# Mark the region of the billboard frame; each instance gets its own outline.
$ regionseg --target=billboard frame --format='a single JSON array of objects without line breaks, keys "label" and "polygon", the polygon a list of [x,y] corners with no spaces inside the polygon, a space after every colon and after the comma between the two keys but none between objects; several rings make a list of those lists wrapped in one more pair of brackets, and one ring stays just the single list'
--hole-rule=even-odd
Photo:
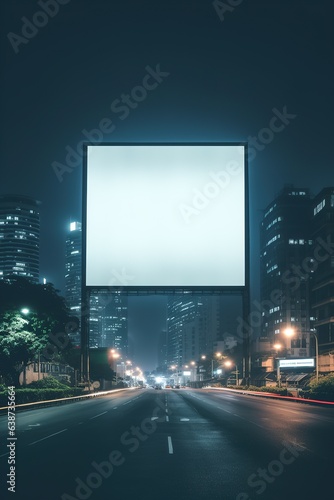
[{"label": "billboard frame", "polygon": [[[122,291],[122,293],[132,295],[171,294],[186,293],[209,294],[240,294],[249,288],[249,271],[250,267],[249,256],[249,203],[248,160],[248,142],[171,142],[167,141],[163,142],[130,142],[108,142],[92,143],[88,142],[83,144],[83,184],[82,191],[83,195],[82,202],[82,281],[85,289],[96,290]],[[146,286],[116,285],[86,285],[86,260],[87,216],[87,178],[88,174],[87,163],[87,151],[89,146],[191,146],[240,146],[244,147],[244,219],[245,223],[244,228],[244,285],[214,286],[154,286]]]},{"label": "billboard frame", "polygon": [[[249,216],[249,181],[248,158],[248,141],[205,141],[181,142],[169,141],[147,142],[138,141],[110,142],[103,142],[93,143],[88,141],[83,144],[82,209],[82,276],[81,325],[81,381],[87,383],[90,390],[89,345],[89,332],[88,321],[90,309],[90,296],[92,291],[107,290],[111,293],[121,293],[127,295],[182,295],[238,295],[242,297],[242,313],[244,322],[249,321],[250,309],[250,239]],[[244,285],[240,286],[189,286],[185,287],[177,286],[133,286],[118,285],[86,286],[86,270],[87,206],[87,152],[89,146],[160,146],[244,146]],[[249,334],[243,336],[243,377],[245,384],[249,385],[251,370],[250,339]]]}]

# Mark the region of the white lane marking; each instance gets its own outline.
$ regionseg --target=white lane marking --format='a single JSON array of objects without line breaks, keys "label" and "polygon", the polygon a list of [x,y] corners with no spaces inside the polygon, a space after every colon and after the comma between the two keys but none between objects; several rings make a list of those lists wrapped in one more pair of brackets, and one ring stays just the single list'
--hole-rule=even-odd
[{"label": "white lane marking", "polygon": [[36,427],[42,425],[40,424],[29,424],[29,427]]},{"label": "white lane marking", "polygon": [[60,431],[52,434],[41,439],[31,443],[29,443],[29,447],[31,445],[33,445],[37,443],[42,441],[59,434],[64,432],[68,430],[69,429],[64,429]]},{"label": "white lane marking", "polygon": [[166,422],[169,422],[169,417],[170,416],[166,415]]},{"label": "white lane marking", "polygon": [[7,453],[0,455],[0,458],[5,456],[10,454],[9,453],[8,451]]},{"label": "white lane marking", "polygon": [[101,413],[90,418],[90,419],[94,419],[98,417],[107,413],[107,411],[106,411],[102,413]]},{"label": "white lane marking", "polygon": [[124,405],[128,404],[132,402],[132,400],[129,401],[122,404]]},{"label": "white lane marking", "polygon": [[159,417],[151,417],[151,421],[157,420]]},{"label": "white lane marking", "polygon": [[168,436],[168,444],[169,454],[173,454],[173,448],[171,436]]},{"label": "white lane marking", "polygon": [[189,419],[187,418],[181,418],[180,421],[189,421]]},{"label": "white lane marking", "polygon": [[117,409],[119,407],[113,407],[113,410]]},{"label": "white lane marking", "polygon": [[168,413],[168,409],[166,409],[165,412]]}]

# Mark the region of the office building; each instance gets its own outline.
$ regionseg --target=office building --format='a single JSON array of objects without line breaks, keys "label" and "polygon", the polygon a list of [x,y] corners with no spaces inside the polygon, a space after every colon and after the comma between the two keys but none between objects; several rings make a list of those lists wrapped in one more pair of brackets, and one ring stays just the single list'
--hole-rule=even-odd
[{"label": "office building", "polygon": [[[311,202],[309,191],[303,188],[296,188],[290,185],[286,185],[279,194],[266,208],[260,227],[260,266],[262,314],[261,337],[269,340],[272,346],[278,343],[282,346],[280,354],[288,357],[303,358],[310,356],[310,331],[313,327],[313,320],[310,307],[310,293],[313,274],[313,268],[309,263],[312,258],[312,238],[310,224]],[[285,335],[288,328],[294,333],[290,338]]]},{"label": "office building", "polygon": [[334,252],[333,248],[334,236],[334,187],[330,187],[322,190],[312,201],[312,209],[311,213],[313,246],[313,267],[314,273],[312,285],[312,308],[315,319],[315,328],[319,343],[319,348],[321,371],[327,372],[332,370],[334,365]]},{"label": "office building", "polygon": [[26,196],[14,195],[0,195],[0,279],[4,279],[14,275],[26,278],[33,283],[39,283],[39,263],[40,241],[40,202]]},{"label": "office building", "polygon": [[175,365],[180,368],[191,361],[198,361],[203,354],[210,354],[214,351],[214,346],[220,335],[220,298],[212,296],[200,296],[183,294],[169,297],[167,305],[167,363],[168,367]]},{"label": "office building", "polygon": [[[90,306],[88,322],[89,336],[89,348],[100,348],[109,347],[117,349],[121,351],[123,355],[127,354],[128,341],[127,332],[128,328],[127,321],[127,297],[119,291],[97,290],[91,290],[90,297]],[[65,286],[67,303],[73,314],[80,318],[81,312],[82,257],[82,228],[80,222],[71,222],[66,240]],[[80,345],[80,333],[71,337],[72,341],[75,345]]]}]

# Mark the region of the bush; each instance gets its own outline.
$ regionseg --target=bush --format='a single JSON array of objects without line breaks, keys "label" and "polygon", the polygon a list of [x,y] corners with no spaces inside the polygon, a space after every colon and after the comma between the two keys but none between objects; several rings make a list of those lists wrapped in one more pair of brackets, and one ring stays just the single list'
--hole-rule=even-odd
[{"label": "bush", "polygon": [[325,401],[334,401],[334,374],[330,374],[321,377],[317,383],[316,379],[312,379],[309,385],[309,389],[308,394],[311,399],[317,399]]},{"label": "bush", "polygon": [[49,376],[37,381],[35,381],[31,383],[26,387],[29,388],[39,389],[48,388],[53,389],[51,388],[58,389],[67,389],[70,387],[52,376]]},{"label": "bush", "polygon": [[[27,403],[41,401],[51,400],[69,397],[77,396],[83,394],[83,390],[80,388],[66,388],[64,389],[57,389],[53,388],[37,389],[26,388],[22,389],[16,389],[15,393],[16,397],[15,401],[17,405]],[[8,400],[8,396],[7,392],[0,392],[0,407],[6,407]]]},{"label": "bush", "polygon": [[229,388],[243,391],[250,391],[263,392],[272,393],[284,396],[292,396],[292,395],[289,391],[288,393],[286,388],[270,387],[261,387],[255,386],[249,385],[251,386],[229,386]]}]

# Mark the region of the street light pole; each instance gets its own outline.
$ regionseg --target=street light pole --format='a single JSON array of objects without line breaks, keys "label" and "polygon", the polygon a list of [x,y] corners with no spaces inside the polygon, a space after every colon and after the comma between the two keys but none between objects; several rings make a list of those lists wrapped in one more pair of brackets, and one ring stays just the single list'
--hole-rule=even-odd
[{"label": "street light pole", "polygon": [[315,332],[310,331],[311,335],[312,333],[315,339],[315,353],[316,371],[316,380],[318,383],[319,377],[319,351],[318,338]]}]

